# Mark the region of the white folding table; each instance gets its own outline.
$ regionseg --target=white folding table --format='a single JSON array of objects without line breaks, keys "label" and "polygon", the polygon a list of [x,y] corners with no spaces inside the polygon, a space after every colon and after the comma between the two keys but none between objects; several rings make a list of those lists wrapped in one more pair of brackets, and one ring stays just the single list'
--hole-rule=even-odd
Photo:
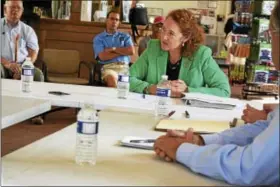
[{"label": "white folding table", "polygon": [[155,138],[163,134],[152,130],[156,122],[153,115],[125,113],[120,112],[100,111],[100,119],[98,143],[98,152],[97,163],[94,167],[89,165],[83,166],[77,165],[74,160],[75,151],[76,129],[75,123],[57,132],[9,154],[2,158],[2,185],[37,186],[41,185],[48,186],[92,186],[96,185],[115,186],[119,185],[124,186],[131,186],[133,185],[142,186],[146,185],[151,186],[223,186],[227,185],[225,182],[211,179],[192,172],[187,168],[177,163],[169,163],[164,161],[157,157],[153,151],[123,147],[119,145],[119,141],[125,136],[135,136]]},{"label": "white folding table", "polygon": [[1,106],[1,125],[2,129],[35,116],[43,113],[46,112],[51,109],[51,102],[47,100],[32,98],[22,98],[11,96],[3,96],[2,94],[1,101],[2,101]]}]

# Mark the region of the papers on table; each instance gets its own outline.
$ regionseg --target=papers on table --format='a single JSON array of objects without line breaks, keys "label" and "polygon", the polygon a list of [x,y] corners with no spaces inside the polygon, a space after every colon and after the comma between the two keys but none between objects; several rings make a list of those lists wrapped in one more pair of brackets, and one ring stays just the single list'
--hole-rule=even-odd
[{"label": "papers on table", "polygon": [[124,146],[143,149],[153,150],[154,140],[156,139],[152,138],[136,137],[131,136],[127,136],[123,138],[120,142],[121,145]]},{"label": "papers on table", "polygon": [[210,95],[198,93],[186,93],[184,97],[182,98],[185,102],[185,104],[190,106],[204,108],[211,108],[222,109],[231,110],[237,107],[242,107],[243,105],[241,101],[237,99],[230,98],[226,98]]}]

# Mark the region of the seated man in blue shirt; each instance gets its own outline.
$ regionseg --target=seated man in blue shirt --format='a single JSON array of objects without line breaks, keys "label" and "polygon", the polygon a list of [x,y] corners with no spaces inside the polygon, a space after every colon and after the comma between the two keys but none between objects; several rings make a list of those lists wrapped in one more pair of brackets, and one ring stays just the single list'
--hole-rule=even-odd
[{"label": "seated man in blue shirt", "polygon": [[110,87],[117,87],[117,81],[118,73],[124,69],[124,64],[130,64],[130,59],[129,55],[133,55],[135,52],[134,46],[131,38],[129,34],[124,33],[117,30],[120,22],[120,14],[116,11],[111,11],[107,14],[106,25],[106,30],[95,37],[93,43],[94,52],[96,60],[100,63],[104,65],[102,72],[102,80]]},{"label": "seated man in blue shirt", "polygon": [[[23,5],[22,1],[9,0],[5,2],[4,8],[4,12],[5,18],[1,18],[1,29],[2,27],[1,34],[1,66],[0,64],[1,72],[1,77],[7,78],[20,79],[21,77],[21,64],[25,61],[26,57],[31,57],[32,63],[37,59],[38,51],[39,51],[38,40],[36,34],[32,28],[24,23],[20,21],[23,11]],[[35,67],[34,78],[35,81],[44,81],[44,77],[42,71]]]},{"label": "seated man in blue shirt", "polygon": [[[260,120],[251,125],[246,125],[230,129],[218,134],[206,135],[198,135],[193,133],[191,128],[185,133],[173,131],[167,133],[167,135],[159,137],[156,141],[154,147],[156,154],[168,161],[175,160],[185,165],[195,172],[217,179],[224,180],[231,184],[240,185],[248,185],[252,186],[259,185],[275,185],[279,186],[279,104],[274,111],[270,113],[267,120]],[[271,16],[270,26],[270,30],[272,38],[272,55],[274,64],[278,71],[279,66],[280,12],[279,2],[277,2]]]}]

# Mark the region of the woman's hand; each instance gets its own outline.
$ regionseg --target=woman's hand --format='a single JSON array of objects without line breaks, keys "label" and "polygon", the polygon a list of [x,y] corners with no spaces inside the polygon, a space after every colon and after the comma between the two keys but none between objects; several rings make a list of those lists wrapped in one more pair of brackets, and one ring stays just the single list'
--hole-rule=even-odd
[{"label": "woman's hand", "polygon": [[172,97],[181,98],[183,93],[188,91],[188,87],[187,86],[183,80],[173,80],[175,81],[171,81],[171,95]]},{"label": "woman's hand", "polygon": [[148,88],[148,93],[152,95],[156,95],[157,89],[157,85],[150,85]]}]

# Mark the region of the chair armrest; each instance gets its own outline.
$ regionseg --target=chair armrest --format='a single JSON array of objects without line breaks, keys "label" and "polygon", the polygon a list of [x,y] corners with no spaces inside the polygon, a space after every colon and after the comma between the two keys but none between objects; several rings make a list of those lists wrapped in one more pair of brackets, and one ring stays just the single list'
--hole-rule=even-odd
[{"label": "chair armrest", "polygon": [[93,61],[94,67],[94,82],[93,82],[95,86],[103,86],[104,84],[102,80],[102,74],[101,76],[102,72],[103,64],[101,64],[95,61],[94,63]]},{"label": "chair armrest", "polygon": [[94,71],[94,67],[92,63],[84,61],[80,61],[78,75],[79,78],[80,76],[80,72],[82,65],[83,65],[88,68],[89,72],[89,85],[93,85],[93,79]]},{"label": "chair armrest", "polygon": [[43,73],[45,82],[48,82],[48,68],[46,63],[42,60],[36,60],[36,63],[41,64],[41,69]]}]

